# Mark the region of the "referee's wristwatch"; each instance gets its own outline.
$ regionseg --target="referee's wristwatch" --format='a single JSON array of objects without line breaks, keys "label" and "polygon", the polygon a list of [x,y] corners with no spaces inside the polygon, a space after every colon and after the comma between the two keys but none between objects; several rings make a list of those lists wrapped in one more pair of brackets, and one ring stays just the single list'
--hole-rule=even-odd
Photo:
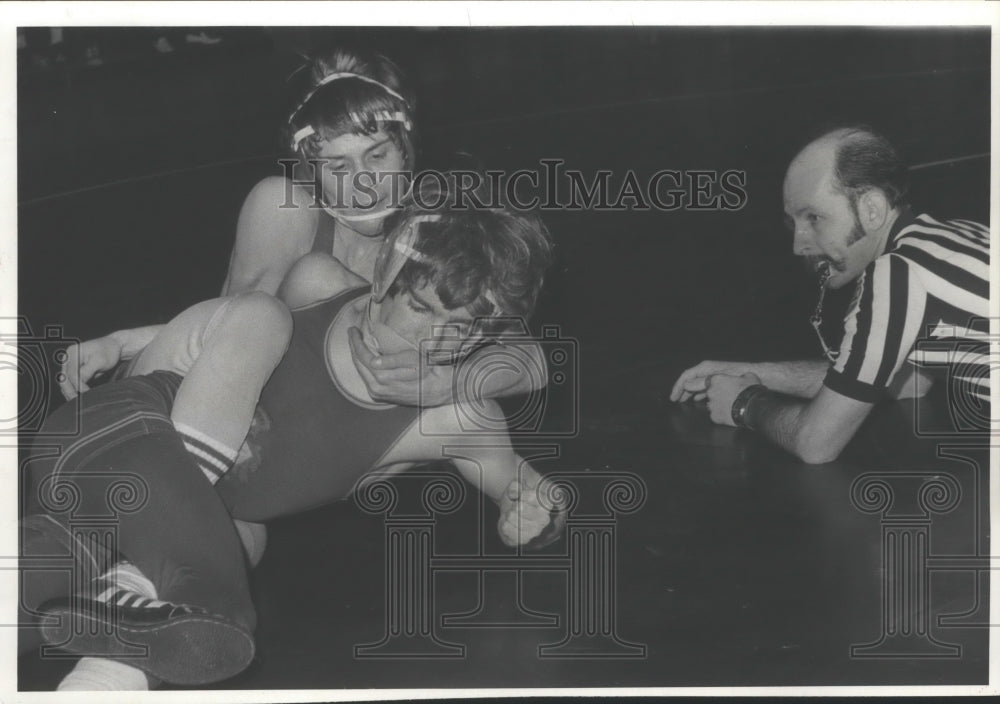
[{"label": "referee's wristwatch", "polygon": [[755,384],[745,388],[738,394],[733,403],[731,409],[731,416],[734,423],[737,427],[747,428],[753,430],[747,421],[747,417],[750,404],[754,397],[768,389],[762,384]]}]

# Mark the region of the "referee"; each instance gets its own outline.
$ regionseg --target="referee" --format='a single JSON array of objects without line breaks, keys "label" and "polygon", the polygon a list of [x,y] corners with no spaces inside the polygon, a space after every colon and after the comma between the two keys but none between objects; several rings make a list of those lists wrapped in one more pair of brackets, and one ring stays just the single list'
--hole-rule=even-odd
[{"label": "referee", "polygon": [[[989,232],[986,226],[965,220],[940,221],[926,214],[914,215],[907,206],[907,172],[892,143],[866,126],[835,129],[809,144],[791,161],[783,186],[785,218],[794,235],[794,255],[806,258],[821,277],[821,289],[856,286],[839,350],[829,349],[820,334],[826,360],[760,363],[705,361],[683,372],[672,388],[671,401],[706,399],[714,423],[752,428],[809,464],[835,461],[879,398],[913,396],[915,374],[926,380],[927,366],[948,366],[957,387],[980,403],[989,403],[988,328],[989,269]],[[819,304],[813,323],[818,333]]]}]

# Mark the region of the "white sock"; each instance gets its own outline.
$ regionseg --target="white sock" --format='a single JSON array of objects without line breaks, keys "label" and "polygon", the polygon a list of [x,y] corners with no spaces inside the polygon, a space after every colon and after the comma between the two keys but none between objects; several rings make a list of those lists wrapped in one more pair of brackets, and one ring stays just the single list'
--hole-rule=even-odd
[{"label": "white sock", "polygon": [[[142,691],[150,689],[146,674],[140,669],[121,661],[91,657],[83,657],[57,687],[57,691]],[[113,583],[120,589],[125,589],[153,599],[157,596],[155,587],[149,579],[145,577],[135,565],[126,561],[120,561],[101,577]]]},{"label": "white sock", "polygon": [[145,673],[139,669],[120,661],[89,657],[82,657],[76,666],[59,684],[56,691],[144,691],[149,689],[149,684]]},{"label": "white sock", "polygon": [[183,423],[174,421],[175,428],[181,436],[185,446],[208,480],[214,485],[234,464],[238,455],[238,451],[215,439],[211,436],[197,429]]}]

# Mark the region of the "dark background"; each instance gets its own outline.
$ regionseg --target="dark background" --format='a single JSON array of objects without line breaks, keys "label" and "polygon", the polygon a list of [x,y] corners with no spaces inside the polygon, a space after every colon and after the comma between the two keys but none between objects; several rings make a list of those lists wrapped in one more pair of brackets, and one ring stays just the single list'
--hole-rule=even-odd
[{"label": "dark background", "polygon": [[[107,56],[104,66],[21,72],[18,83],[19,284],[21,312],[36,326],[61,323],[69,336],[88,337],[121,326],[164,321],[188,304],[216,294],[224,277],[240,204],[254,182],[277,169],[280,127],[298,84],[285,79],[302,63],[297,54],[342,41],[362,43],[387,53],[408,71],[417,88],[425,165],[456,149],[471,152],[490,168],[538,168],[541,158],[559,158],[587,174],[610,168],[619,182],[628,168],[645,178],[660,169],[745,170],[749,200],[741,211],[554,212],[545,216],[560,250],[536,321],[559,323],[566,335],[581,339],[588,354],[582,378],[592,380],[638,367],[673,370],[703,356],[816,354],[806,318],[813,304],[813,286],[790,253],[790,236],[782,225],[780,185],[785,166],[806,134],[823,124],[863,120],[890,134],[913,165],[989,152],[989,35],[981,30],[556,28],[552,29],[224,30],[222,45],[180,48],[172,55],[138,51],[135,29],[93,30]],[[988,157],[915,171],[914,205],[942,217],[988,218]]]},{"label": "dark background", "polygon": [[[72,58],[42,70],[22,54],[18,74],[19,310],[37,333],[46,325],[62,325],[66,336],[86,339],[115,329],[164,321],[193,302],[216,295],[224,278],[240,203],[257,179],[277,171],[280,129],[298,88],[288,77],[302,62],[297,53],[349,40],[380,50],[403,66],[417,87],[424,166],[458,149],[473,153],[489,168],[537,168],[540,158],[558,158],[587,174],[608,168],[620,179],[628,168],[645,178],[660,169],[746,171],[748,202],[740,211],[550,212],[545,217],[559,247],[535,320],[576,341],[580,438],[565,445],[566,462],[641,470],[651,486],[668,481],[670,491],[623,534],[647,546],[621,563],[635,586],[625,606],[633,634],[653,644],[649,661],[589,670],[587,664],[503,676],[503,654],[485,647],[491,661],[444,682],[436,670],[411,663],[396,680],[367,665],[340,670],[321,646],[296,642],[318,622],[344,624],[343,633],[320,635],[343,649],[365,640],[364,616],[344,611],[380,590],[356,565],[381,570],[366,551],[379,549],[378,524],[343,510],[277,525],[257,582],[264,594],[259,635],[265,665],[233,686],[388,686],[643,684],[943,683],[984,677],[985,658],[957,673],[910,661],[886,670],[848,662],[839,643],[831,656],[822,634],[845,618],[844,594],[861,582],[874,597],[878,544],[855,553],[859,525],[843,523],[851,507],[808,508],[826,493],[846,504],[845,476],[805,474],[775,450],[748,450],[728,432],[679,416],[665,399],[678,372],[703,358],[776,359],[819,355],[808,317],[815,303],[815,283],[791,254],[791,237],[782,224],[781,183],[786,165],[807,135],[823,124],[863,121],[887,133],[913,165],[946,162],[912,172],[915,209],[987,222],[989,203],[990,34],[978,29],[766,28],[601,28],[526,29],[218,29],[224,43],[158,55],[151,48],[157,30],[91,29],[69,42],[100,43],[104,64],[90,67]],[[353,574],[338,593],[303,566],[314,548],[342,549],[328,532],[331,519],[371,537],[343,557]],[[829,302],[826,329],[835,342],[847,293]],[[327,617],[293,610],[301,592],[330,605]],[[29,689],[54,675],[25,665]],[[327,535],[303,548],[302,534]],[[693,596],[664,595],[663,583]],[[775,635],[799,627],[813,636]],[[726,526],[706,517],[726,514]]]}]

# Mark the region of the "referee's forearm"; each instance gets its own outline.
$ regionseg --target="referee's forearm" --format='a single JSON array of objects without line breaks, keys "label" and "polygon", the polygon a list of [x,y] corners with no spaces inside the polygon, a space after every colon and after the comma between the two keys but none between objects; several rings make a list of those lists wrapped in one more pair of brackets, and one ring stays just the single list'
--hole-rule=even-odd
[{"label": "referee's forearm", "polygon": [[820,464],[834,461],[839,455],[842,445],[829,436],[826,425],[817,421],[816,411],[810,412],[810,403],[787,395],[764,390],[753,397],[747,409],[746,425],[808,464]]},{"label": "referee's forearm", "polygon": [[829,368],[829,363],[824,360],[806,360],[771,362],[761,362],[756,364],[754,371],[765,386],[774,391],[801,399],[813,399],[821,388],[826,374]]},{"label": "referee's forearm", "polygon": [[803,419],[807,403],[788,395],[771,390],[763,391],[755,395],[747,408],[746,419],[746,426],[759,433],[775,444],[803,459],[800,453],[800,438],[802,434]]}]

